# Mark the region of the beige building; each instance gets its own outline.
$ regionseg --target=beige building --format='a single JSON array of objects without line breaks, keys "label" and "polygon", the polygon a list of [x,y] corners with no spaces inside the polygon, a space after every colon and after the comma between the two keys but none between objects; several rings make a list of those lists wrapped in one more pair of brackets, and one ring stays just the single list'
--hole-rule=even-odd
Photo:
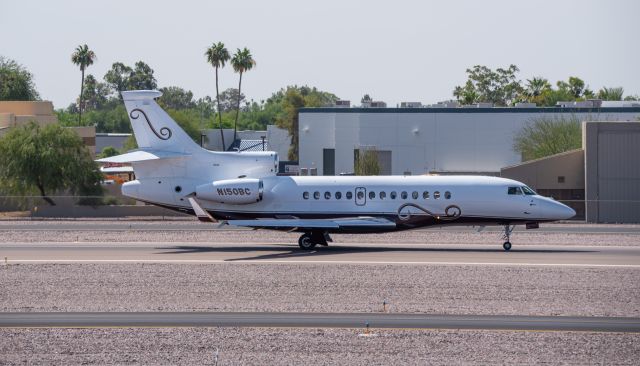
[{"label": "beige building", "polygon": [[589,222],[612,223],[640,223],[640,122],[583,122],[582,128],[583,138],[583,148],[503,168],[500,176],[521,181],[535,189],[542,195],[552,197],[568,205],[576,210],[576,219],[585,219]]},{"label": "beige building", "polygon": [[[54,112],[53,104],[49,101],[0,101],[0,136],[11,128],[21,126],[33,121],[42,126],[58,122],[57,116]],[[84,127],[70,127],[82,138],[90,153],[95,157],[96,145],[96,134],[94,125]]]}]

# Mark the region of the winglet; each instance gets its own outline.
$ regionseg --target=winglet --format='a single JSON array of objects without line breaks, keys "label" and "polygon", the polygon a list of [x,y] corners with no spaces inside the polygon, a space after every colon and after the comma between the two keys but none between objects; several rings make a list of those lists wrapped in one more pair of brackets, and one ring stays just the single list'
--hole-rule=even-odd
[{"label": "winglet", "polygon": [[188,197],[188,200],[194,210],[195,213],[198,219],[202,222],[210,222],[214,223],[217,222],[208,212],[201,207],[195,199],[194,197]]}]

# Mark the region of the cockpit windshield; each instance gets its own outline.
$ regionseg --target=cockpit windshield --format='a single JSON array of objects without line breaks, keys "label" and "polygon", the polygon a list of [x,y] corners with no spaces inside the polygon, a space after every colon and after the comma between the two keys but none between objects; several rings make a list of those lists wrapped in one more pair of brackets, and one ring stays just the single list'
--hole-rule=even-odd
[{"label": "cockpit windshield", "polygon": [[532,189],[527,186],[523,186],[521,187],[525,195],[537,195],[537,193]]}]

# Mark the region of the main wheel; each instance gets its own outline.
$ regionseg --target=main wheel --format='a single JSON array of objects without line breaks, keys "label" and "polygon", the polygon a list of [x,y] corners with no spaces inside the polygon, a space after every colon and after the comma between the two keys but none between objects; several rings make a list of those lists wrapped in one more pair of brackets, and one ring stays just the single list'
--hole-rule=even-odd
[{"label": "main wheel", "polygon": [[510,250],[512,246],[510,242],[508,241],[507,241],[503,243],[503,247],[505,251],[509,251]]},{"label": "main wheel", "polygon": [[313,249],[316,245],[316,243],[312,240],[312,236],[310,234],[306,233],[300,237],[298,242],[301,249],[305,250],[309,250]]}]

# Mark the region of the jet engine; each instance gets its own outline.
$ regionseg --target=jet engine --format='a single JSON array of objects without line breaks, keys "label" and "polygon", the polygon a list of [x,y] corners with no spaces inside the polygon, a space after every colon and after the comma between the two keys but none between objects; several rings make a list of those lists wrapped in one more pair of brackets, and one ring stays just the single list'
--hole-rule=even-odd
[{"label": "jet engine", "polygon": [[205,184],[196,187],[196,196],[197,198],[225,204],[241,205],[255,203],[261,201],[263,197],[263,183],[261,179],[249,178],[242,178],[240,179],[234,179],[220,180]]}]

